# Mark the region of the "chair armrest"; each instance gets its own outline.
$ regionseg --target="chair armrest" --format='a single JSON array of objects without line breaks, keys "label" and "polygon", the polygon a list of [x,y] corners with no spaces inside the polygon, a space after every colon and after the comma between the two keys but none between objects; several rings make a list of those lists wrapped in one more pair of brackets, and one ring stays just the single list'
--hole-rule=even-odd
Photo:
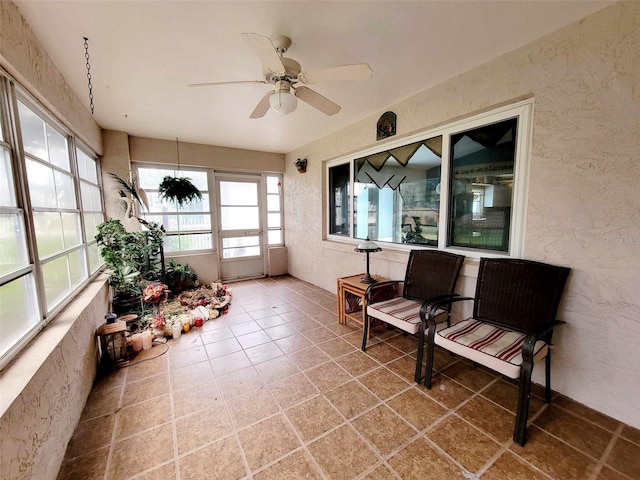
[{"label": "chair armrest", "polygon": [[462,297],[456,294],[452,295],[447,295],[431,299],[423,303],[420,310],[420,316],[423,323],[435,326],[435,314],[440,306],[449,306],[453,303],[464,301],[475,301],[475,297]]},{"label": "chair armrest", "polygon": [[538,330],[527,335],[524,341],[522,354],[524,358],[532,358],[536,342],[541,338],[549,344],[551,340],[551,333],[555,327],[567,323],[560,320],[555,320],[554,322]]},{"label": "chair armrest", "polygon": [[[404,282],[404,280],[389,280],[387,281],[379,282],[371,284],[365,291],[365,300],[367,304],[372,303],[371,301],[373,293],[378,289],[382,287],[387,287],[391,285],[396,285],[395,292],[397,297],[398,293],[398,289],[397,285]],[[387,300],[395,297],[390,297],[385,299]]]}]

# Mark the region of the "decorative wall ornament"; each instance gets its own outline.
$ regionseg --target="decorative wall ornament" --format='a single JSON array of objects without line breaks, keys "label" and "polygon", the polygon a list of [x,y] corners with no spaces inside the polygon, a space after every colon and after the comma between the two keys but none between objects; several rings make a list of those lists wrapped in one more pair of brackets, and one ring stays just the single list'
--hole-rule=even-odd
[{"label": "decorative wall ornament", "polygon": [[380,140],[392,136],[396,135],[396,114],[390,111],[387,111],[381,115],[377,123],[377,140]]},{"label": "decorative wall ornament", "polygon": [[298,158],[294,164],[296,168],[299,173],[305,173],[306,171],[307,165],[307,161],[306,157],[305,159]]}]

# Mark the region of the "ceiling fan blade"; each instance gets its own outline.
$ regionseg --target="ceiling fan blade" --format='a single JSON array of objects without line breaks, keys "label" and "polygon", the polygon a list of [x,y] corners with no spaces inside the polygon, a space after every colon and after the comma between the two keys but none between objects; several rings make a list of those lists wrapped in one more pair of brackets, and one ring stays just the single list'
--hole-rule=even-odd
[{"label": "ceiling fan blade", "polygon": [[225,85],[248,84],[267,84],[267,82],[263,80],[250,80],[246,81],[235,81],[215,82],[188,84],[187,87],[201,87],[208,86]]},{"label": "ceiling fan blade", "polygon": [[274,73],[279,76],[282,76],[286,74],[286,69],[271,40],[267,37],[253,33],[242,33],[242,37],[248,42],[262,62],[264,69]]},{"label": "ceiling fan blade", "polygon": [[336,114],[341,110],[341,107],[320,94],[309,88],[302,86],[294,89],[297,97],[312,106],[329,116]]},{"label": "ceiling fan blade", "polygon": [[359,80],[364,80],[370,78],[373,72],[369,64],[356,64],[332,67],[305,72],[301,72],[298,76],[299,81],[306,84],[314,84],[327,82]]},{"label": "ceiling fan blade", "polygon": [[257,105],[254,110],[250,116],[251,119],[255,119],[263,117],[267,112],[269,110],[270,106],[269,98],[276,92],[270,91],[265,94]]}]

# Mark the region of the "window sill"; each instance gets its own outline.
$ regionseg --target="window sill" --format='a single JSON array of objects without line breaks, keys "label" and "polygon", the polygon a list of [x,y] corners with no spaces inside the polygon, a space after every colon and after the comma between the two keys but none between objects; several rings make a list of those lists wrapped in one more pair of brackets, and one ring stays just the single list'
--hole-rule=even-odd
[{"label": "window sill", "polygon": [[72,328],[83,312],[105,286],[108,276],[102,272],[94,279],[62,310],[56,316],[18,355],[0,374],[0,381],[2,385],[2,395],[0,395],[0,418],[4,415],[14,402],[22,393],[48,359]]}]

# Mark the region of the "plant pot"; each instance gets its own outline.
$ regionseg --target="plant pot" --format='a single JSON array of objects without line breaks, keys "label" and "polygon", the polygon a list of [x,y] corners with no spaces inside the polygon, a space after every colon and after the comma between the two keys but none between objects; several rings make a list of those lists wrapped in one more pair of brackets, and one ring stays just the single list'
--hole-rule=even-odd
[{"label": "plant pot", "polygon": [[113,297],[112,303],[112,311],[118,315],[132,313],[140,313],[141,309],[141,299],[139,295],[123,294],[118,294]]}]

